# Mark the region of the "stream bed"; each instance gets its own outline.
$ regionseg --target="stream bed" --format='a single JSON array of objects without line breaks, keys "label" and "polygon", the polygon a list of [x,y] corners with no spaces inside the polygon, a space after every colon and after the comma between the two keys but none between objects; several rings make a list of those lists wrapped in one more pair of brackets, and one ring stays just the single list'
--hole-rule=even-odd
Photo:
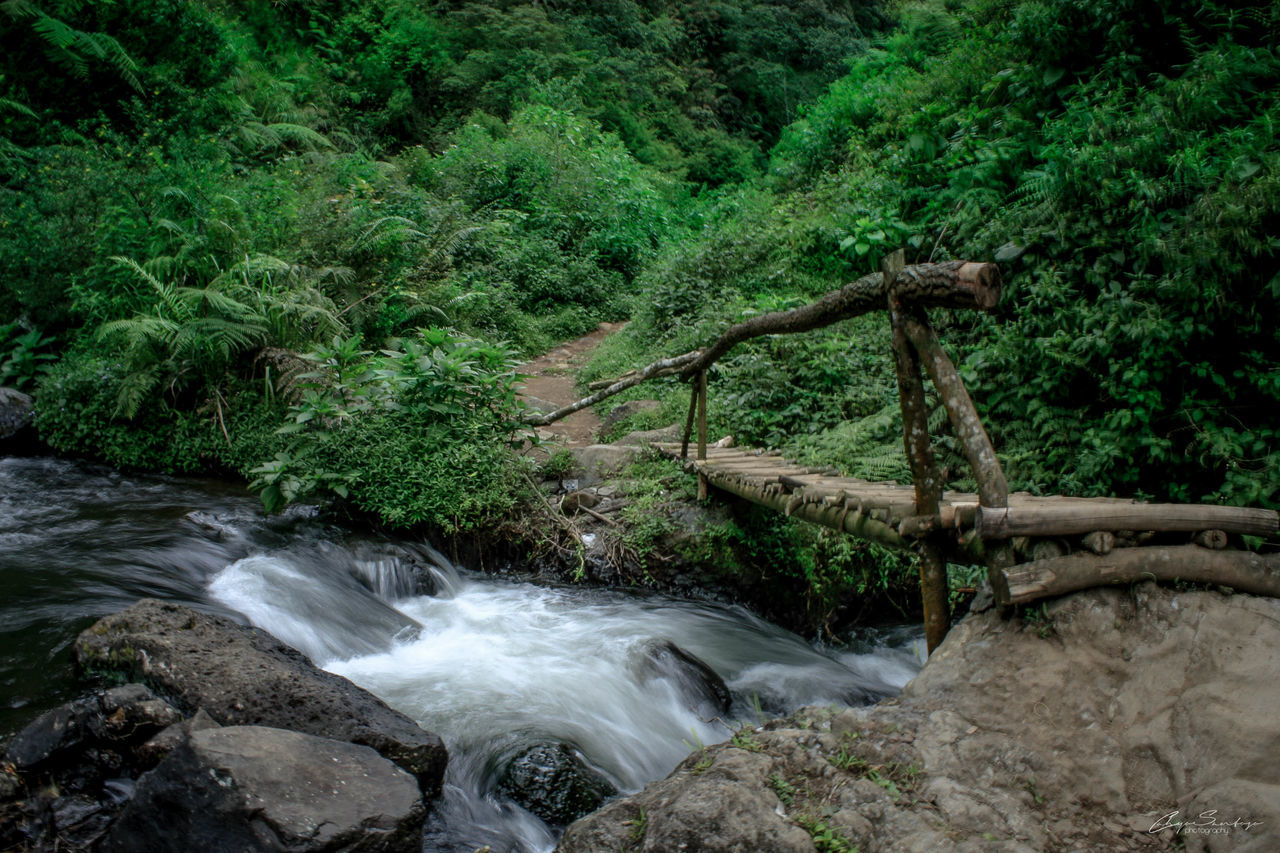
[{"label": "stream bed", "polygon": [[683,600],[651,593],[548,586],[482,575],[452,565],[428,546],[334,527],[303,506],[266,519],[256,498],[239,487],[213,481],[130,475],[70,460],[6,457],[0,460],[0,740],[42,711],[78,694],[68,651],[78,631],[144,596],[176,601],[257,625],[307,654],[317,665],[352,680],[443,738],[451,752],[444,793],[428,821],[423,850],[539,853],[553,848],[558,830],[512,800],[501,785],[510,758],[542,744],[561,744],[617,791],[631,792],[666,774],[693,749],[729,738],[735,728],[809,704],[870,702],[896,693],[919,669],[923,642],[914,627],[863,634],[845,648],[818,648],[738,607]]}]

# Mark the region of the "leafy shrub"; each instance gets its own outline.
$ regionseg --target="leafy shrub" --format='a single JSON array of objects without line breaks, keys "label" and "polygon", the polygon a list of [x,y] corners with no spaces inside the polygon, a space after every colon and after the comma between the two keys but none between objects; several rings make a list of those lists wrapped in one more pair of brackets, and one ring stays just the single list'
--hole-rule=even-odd
[{"label": "leafy shrub", "polygon": [[277,431],[290,439],[287,447],[252,470],[268,512],[301,498],[336,496],[396,527],[427,525],[443,531],[462,530],[499,517],[519,503],[521,490],[512,488],[512,477],[523,462],[510,449],[522,412],[515,395],[514,353],[501,344],[490,344],[445,330],[430,329],[376,354],[362,349],[359,339],[334,339],[331,345],[307,356],[317,368],[303,377],[300,400],[291,406],[287,423]]}]

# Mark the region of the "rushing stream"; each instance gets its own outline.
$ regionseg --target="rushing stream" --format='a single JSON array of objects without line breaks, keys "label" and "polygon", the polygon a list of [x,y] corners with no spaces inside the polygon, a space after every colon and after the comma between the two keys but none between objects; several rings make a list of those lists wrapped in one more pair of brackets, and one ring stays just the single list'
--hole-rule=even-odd
[{"label": "rushing stream", "polygon": [[[502,761],[538,742],[564,742],[620,791],[632,791],[668,773],[693,747],[726,739],[735,723],[813,703],[870,701],[894,693],[919,669],[920,641],[914,632],[896,631],[842,650],[818,649],[744,610],[647,594],[539,586],[466,572],[420,544],[379,539],[325,525],[304,507],[267,520],[254,497],[222,483],[132,476],[61,460],[0,458],[0,736],[73,693],[68,648],[76,633],[97,618],[147,596],[179,601],[256,624],[306,653],[319,665],[358,683],[444,738],[451,754],[445,793],[427,826],[426,851],[545,851],[555,845],[553,830],[498,791]],[[699,702],[671,646],[706,663],[727,685],[733,697],[728,715]]]}]

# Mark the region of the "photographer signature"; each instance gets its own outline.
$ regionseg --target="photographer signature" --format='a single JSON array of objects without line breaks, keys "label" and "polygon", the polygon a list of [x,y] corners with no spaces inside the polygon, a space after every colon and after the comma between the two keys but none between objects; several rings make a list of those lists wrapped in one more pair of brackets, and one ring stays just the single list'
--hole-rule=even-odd
[{"label": "photographer signature", "polygon": [[1184,819],[1180,817],[1180,811],[1176,810],[1163,815],[1154,822],[1148,832],[1157,833],[1171,828],[1177,833],[1224,833],[1233,829],[1249,831],[1263,822],[1237,818],[1228,821],[1220,817],[1217,809],[1204,811],[1195,816]]}]

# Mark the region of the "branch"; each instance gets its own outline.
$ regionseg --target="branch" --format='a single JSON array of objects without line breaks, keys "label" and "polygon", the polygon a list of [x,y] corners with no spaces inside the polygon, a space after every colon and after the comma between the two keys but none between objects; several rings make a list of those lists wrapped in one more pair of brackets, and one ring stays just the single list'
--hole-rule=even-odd
[{"label": "branch", "polygon": [[890,295],[902,303],[931,307],[967,308],[988,311],[998,303],[1001,291],[1001,276],[997,265],[962,261],[907,266],[893,279],[892,288],[885,288],[882,273],[872,273],[829,293],[812,303],[793,310],[760,315],[731,326],[710,347],[654,362],[637,372],[630,374],[588,397],[550,413],[526,416],[522,422],[532,426],[545,426],[651,378],[678,373],[685,380],[706,369],[738,343],[763,335],[804,332],[886,307]]},{"label": "branch", "polygon": [[890,296],[903,303],[927,307],[976,308],[987,312],[999,302],[1002,278],[995,264],[952,261],[938,264],[922,264],[905,267],[894,279],[891,287],[886,287],[882,273],[872,273],[827,294],[814,302],[796,309],[759,315],[730,327],[694,361],[684,367],[680,373],[686,378],[706,369],[739,342],[768,334],[805,332],[876,310],[884,309]]},{"label": "branch", "polygon": [[549,413],[526,416],[521,422],[533,426],[545,426],[595,404],[626,389],[652,378],[675,373],[699,355],[699,350],[674,357],[655,361],[641,370],[626,377],[587,397]]}]

